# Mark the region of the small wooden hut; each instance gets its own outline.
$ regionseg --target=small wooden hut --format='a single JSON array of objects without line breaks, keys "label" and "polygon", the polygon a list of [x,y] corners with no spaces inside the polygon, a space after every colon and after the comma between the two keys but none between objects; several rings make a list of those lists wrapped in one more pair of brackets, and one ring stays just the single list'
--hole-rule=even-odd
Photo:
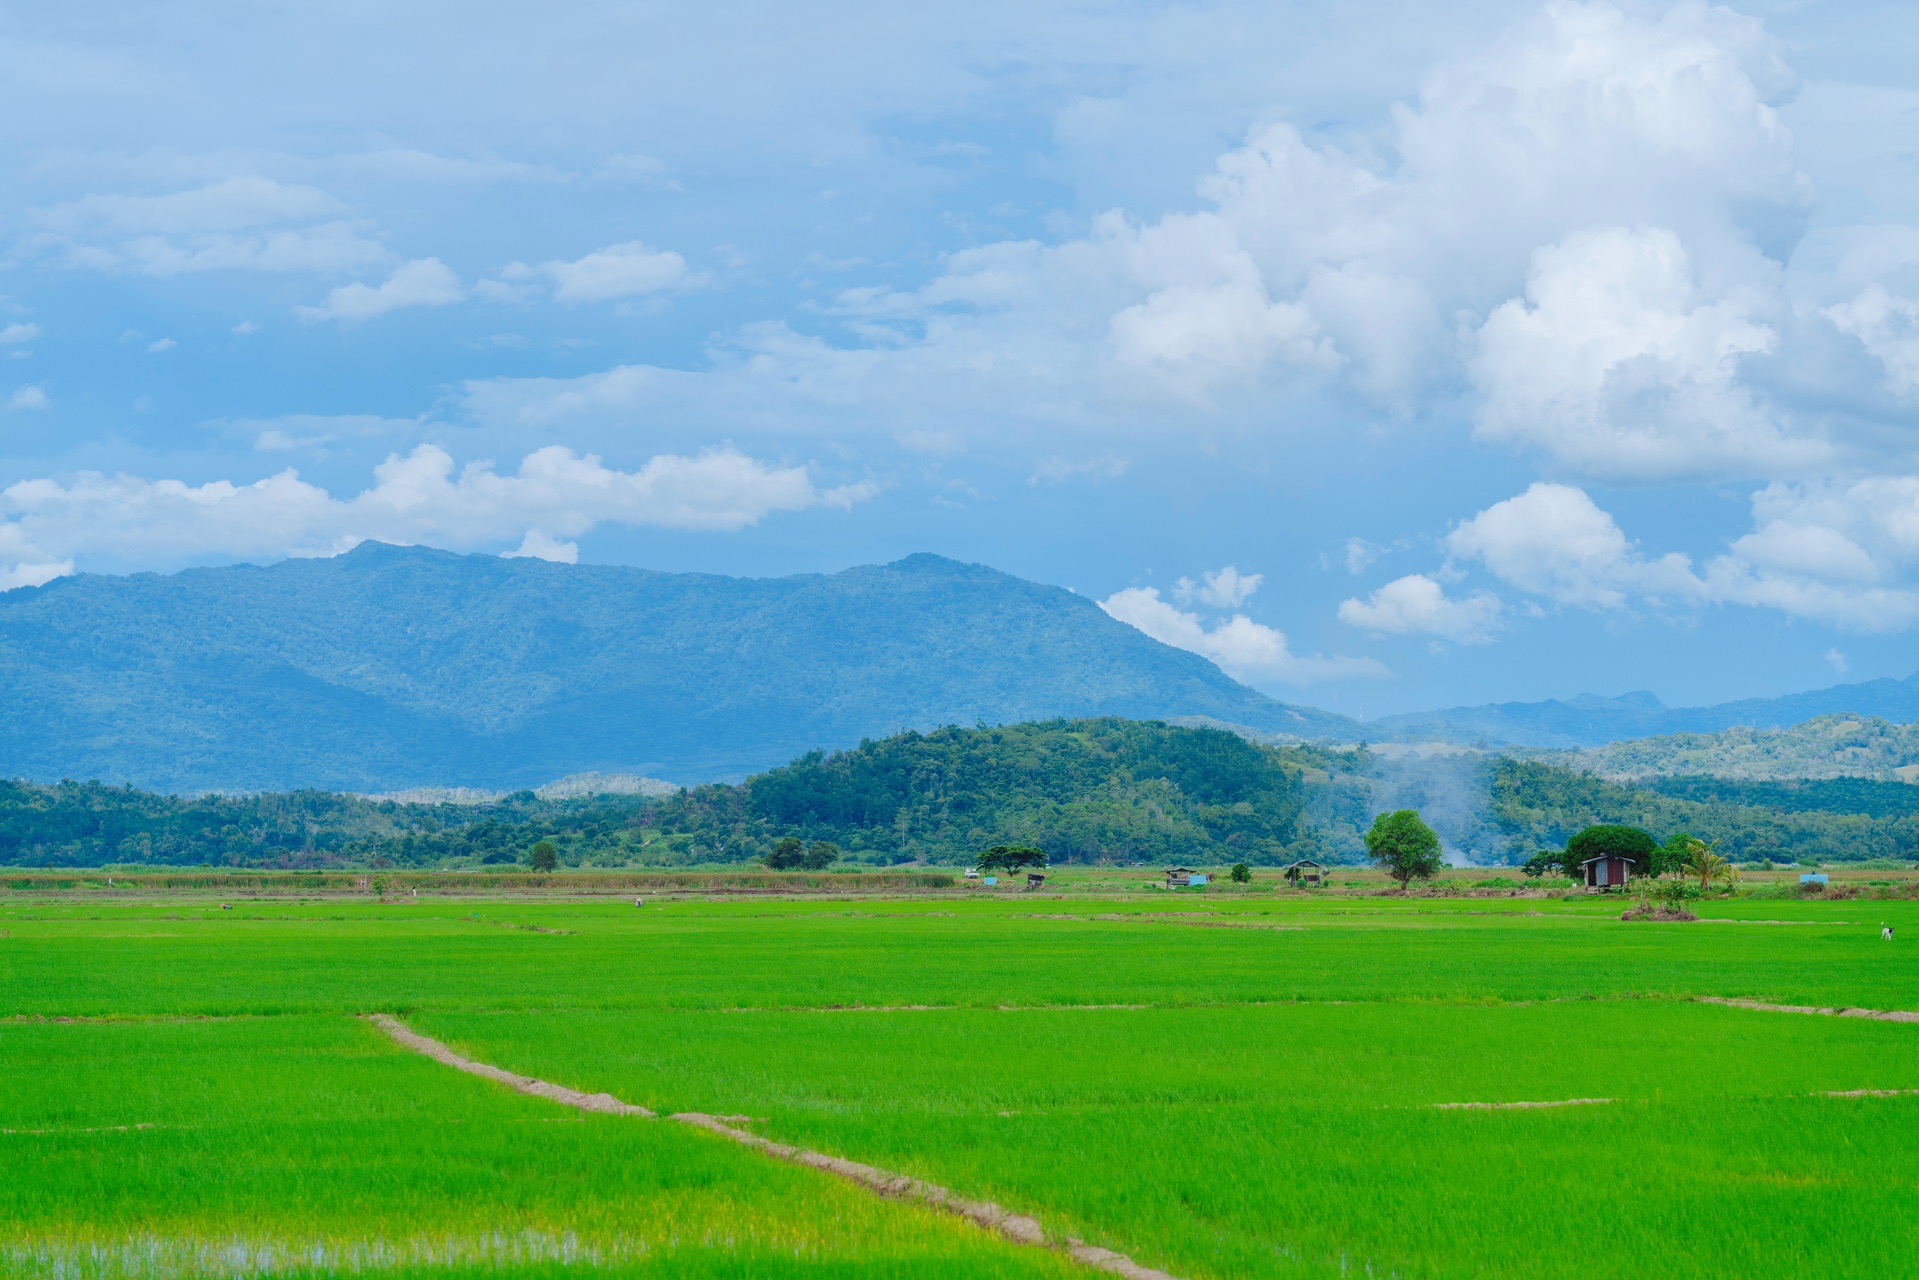
[{"label": "small wooden hut", "polygon": [[1177,867],[1166,870],[1166,889],[1179,889],[1189,887],[1192,882],[1193,872],[1190,868]]},{"label": "small wooden hut", "polygon": [[1614,888],[1625,888],[1629,883],[1635,864],[1634,859],[1618,855],[1606,855],[1585,860],[1580,863],[1587,892],[1599,892]]},{"label": "small wooden hut", "polygon": [[1046,880],[1046,875],[1038,873],[1028,873],[1026,886],[1027,890],[1033,890],[1042,888]]},{"label": "small wooden hut", "polygon": [[1301,859],[1283,868],[1285,879],[1294,887],[1322,885],[1324,876],[1324,867],[1317,862],[1307,859]]}]

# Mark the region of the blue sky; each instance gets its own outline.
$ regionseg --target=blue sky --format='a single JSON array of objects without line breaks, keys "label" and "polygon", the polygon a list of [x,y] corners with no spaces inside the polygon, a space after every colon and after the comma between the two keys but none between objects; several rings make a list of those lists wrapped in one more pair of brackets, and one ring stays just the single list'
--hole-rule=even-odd
[{"label": "blue sky", "polygon": [[1681,704],[1913,672],[1919,586],[1919,20],[1896,4],[1140,4],[0,5],[0,589],[59,576],[334,553],[368,537],[478,551],[757,575],[833,569],[929,549],[1067,586],[1280,697],[1366,714],[1461,702],[1648,689]]}]

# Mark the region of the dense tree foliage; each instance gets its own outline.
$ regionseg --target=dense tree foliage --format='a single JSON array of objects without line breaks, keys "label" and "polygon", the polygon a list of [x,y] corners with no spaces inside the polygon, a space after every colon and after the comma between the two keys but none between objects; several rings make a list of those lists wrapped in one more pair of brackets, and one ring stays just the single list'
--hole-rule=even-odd
[{"label": "dense tree foliage", "polygon": [[1371,859],[1404,889],[1412,879],[1428,879],[1443,866],[1441,838],[1412,809],[1379,814],[1365,837],[1365,846]]},{"label": "dense tree foliage", "polygon": [[665,797],[599,796],[549,802],[523,791],[487,804],[407,804],[320,792],[186,799],[90,784],[0,784],[0,864],[73,866],[127,863],[304,866],[387,863],[417,866],[525,863],[538,842],[551,842],[562,866],[691,865],[761,860],[774,867],[815,868],[838,862],[966,864],[996,845],[1037,847],[1053,862],[1240,861],[1273,864],[1308,855],[1324,861],[1354,860],[1369,794],[1364,754],[1259,746],[1227,731],[1097,719],[903,735],[833,754],[816,753],[738,785],[712,784]]},{"label": "dense tree foliage", "polygon": [[1712,843],[1720,854],[1735,862],[1858,861],[1873,859],[1909,860],[1919,856],[1919,815],[1884,817],[1785,807],[1797,789],[1784,787],[1762,793],[1779,807],[1707,802],[1682,798],[1646,787],[1628,786],[1536,762],[1503,758],[1495,763],[1491,784],[1492,820],[1511,837],[1515,848],[1561,847],[1581,829],[1599,823],[1640,827],[1662,841],[1682,831]]}]

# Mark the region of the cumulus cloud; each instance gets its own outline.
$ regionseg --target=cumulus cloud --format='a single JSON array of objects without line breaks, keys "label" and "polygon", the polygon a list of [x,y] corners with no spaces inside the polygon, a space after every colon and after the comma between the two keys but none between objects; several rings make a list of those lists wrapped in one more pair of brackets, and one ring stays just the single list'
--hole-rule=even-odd
[{"label": "cumulus cloud", "polygon": [[1778,335],[1759,318],[1771,303],[1766,292],[1741,282],[1712,294],[1698,287],[1689,255],[1676,234],[1667,228],[1611,229],[1576,234],[1534,253],[1524,298],[1498,306],[1480,328],[1472,373],[1485,398],[1478,429],[1485,438],[1534,446],[1587,475],[1649,479],[1719,474],[1770,475],[1802,471],[1827,456],[1822,441],[1790,438],[1740,379],[1742,358],[1772,351]]},{"label": "cumulus cloud", "polygon": [[149,353],[157,354],[173,350],[178,346],[177,341],[171,338],[163,338],[150,343],[146,348]]},{"label": "cumulus cloud", "polygon": [[641,242],[635,241],[605,247],[573,261],[550,261],[539,269],[553,281],[553,298],[564,303],[607,301],[643,296],[686,287],[693,280],[685,259],[676,252],[653,249]]},{"label": "cumulus cloud", "polygon": [[30,323],[14,323],[0,329],[0,345],[15,345],[27,343],[38,337],[42,331],[39,325]]},{"label": "cumulus cloud", "polygon": [[1465,644],[1485,643],[1493,638],[1499,627],[1503,606],[1496,596],[1483,591],[1458,599],[1448,597],[1443,586],[1431,577],[1416,574],[1402,577],[1375,590],[1369,599],[1349,598],[1340,605],[1337,617],[1347,624],[1374,632],[1399,635],[1429,635]]},{"label": "cumulus cloud", "polygon": [[0,492],[0,571],[20,583],[50,567],[91,559],[147,565],[205,558],[268,558],[339,553],[367,539],[474,550],[519,542],[518,554],[560,559],[578,552],[569,542],[603,523],[712,531],[741,530],[774,513],[852,504],[872,495],[871,486],[816,487],[806,466],[773,467],[729,447],[694,456],[658,455],[634,472],[610,468],[599,458],[552,445],[527,455],[511,475],[479,461],[460,468],[443,448],[429,444],[392,456],[375,469],[373,485],[351,498],[338,498],[287,470],[248,485],[219,480],[203,484],[94,473],[19,482]]},{"label": "cumulus cloud", "polygon": [[1390,674],[1382,664],[1367,658],[1293,655],[1286,634],[1238,614],[1209,628],[1197,613],[1184,611],[1162,598],[1155,588],[1130,588],[1118,592],[1099,603],[1108,615],[1166,644],[1205,656],[1232,677],[1250,682],[1301,685],[1344,679],[1385,677]]},{"label": "cumulus cloud", "polygon": [[1174,596],[1183,604],[1197,600],[1218,609],[1237,609],[1257,592],[1264,580],[1261,574],[1241,574],[1232,564],[1215,571],[1203,572],[1198,583],[1183,577],[1175,583]]},{"label": "cumulus cloud", "polygon": [[43,388],[36,385],[23,385],[14,392],[8,401],[7,408],[11,411],[24,411],[43,410],[51,407],[52,401]]},{"label": "cumulus cloud", "polygon": [[321,304],[297,308],[299,314],[309,319],[354,322],[370,319],[404,308],[444,306],[461,300],[464,296],[457,274],[436,257],[407,262],[396,268],[386,281],[376,287],[357,282],[333,288]]},{"label": "cumulus cloud", "polygon": [[1888,387],[1897,394],[1908,396],[1919,390],[1919,301],[1891,293],[1882,283],[1870,284],[1851,300],[1826,308],[1824,313],[1840,331],[1852,336],[1883,366]]},{"label": "cumulus cloud", "polygon": [[490,421],[549,421],[658,408],[686,416],[885,431],[1032,431],[1191,430],[1195,420],[1258,431],[1337,418],[1306,407],[1360,400],[1402,415],[1456,405],[1463,391],[1484,438],[1543,453],[1557,470],[1608,477],[1799,477],[1829,456],[1829,442],[1762,391],[1755,364],[1783,359],[1793,334],[1782,267],[1813,200],[1777,110],[1795,84],[1761,25],[1725,10],[1684,3],[1662,14],[1556,1],[1475,55],[1441,66],[1365,147],[1313,141],[1286,122],[1258,127],[1199,183],[1200,207],[1145,222],[1115,210],[1062,241],[1010,240],[957,252],[921,287],[848,289],[826,310],[855,340],[838,343],[768,323],[730,335],[703,373],[629,365],[574,379],[496,380],[468,386],[469,410]]},{"label": "cumulus cloud", "polygon": [[1554,603],[1597,610],[1671,606],[1748,605],[1864,631],[1896,631],[1919,621],[1919,591],[1902,583],[1901,572],[1919,558],[1919,478],[1887,477],[1846,484],[1774,484],[1753,499],[1755,529],[1700,566],[1680,552],[1648,557],[1582,489],[1540,483],[1462,523],[1446,540],[1447,551],[1463,560],[1476,560],[1507,585]]}]

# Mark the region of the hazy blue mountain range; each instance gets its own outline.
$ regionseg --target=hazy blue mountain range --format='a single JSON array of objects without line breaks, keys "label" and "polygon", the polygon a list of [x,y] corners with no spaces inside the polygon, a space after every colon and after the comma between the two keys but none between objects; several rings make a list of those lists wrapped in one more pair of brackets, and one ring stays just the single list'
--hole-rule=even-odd
[{"label": "hazy blue mountain range", "polygon": [[821,747],[839,748],[904,729],[1070,717],[1204,717],[1276,733],[1356,739],[1363,731],[1348,718],[1280,703],[1233,681],[1205,659],[1158,643],[1072,592],[926,554],[834,574],[759,580],[541,562],[369,544],[338,558],[115,577],[82,575],[0,595],[0,679],[8,709],[0,721],[0,777],[97,779],[168,791],[326,789],[389,791],[417,786],[528,787],[589,771],[647,774],[681,783],[744,775]]},{"label": "hazy blue mountain range", "polygon": [[1772,698],[1749,699],[1702,707],[1667,707],[1651,693],[1630,693],[1613,699],[1589,694],[1571,699],[1452,708],[1384,717],[1367,725],[1375,740],[1430,741],[1573,749],[1657,736],[1714,733],[1737,727],[1782,730],[1825,715],[1848,714],[1904,723],[1919,718],[1919,676],[1902,680],[1880,679]]}]

